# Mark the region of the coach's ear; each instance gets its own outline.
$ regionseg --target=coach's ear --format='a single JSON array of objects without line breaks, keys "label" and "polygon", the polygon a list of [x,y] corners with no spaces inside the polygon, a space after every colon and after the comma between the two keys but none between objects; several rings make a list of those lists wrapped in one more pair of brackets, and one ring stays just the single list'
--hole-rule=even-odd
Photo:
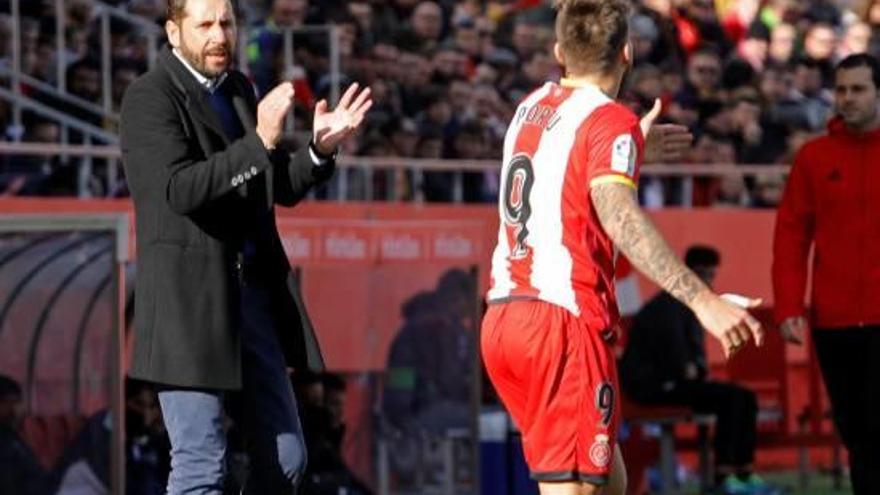
[{"label": "coach's ear", "polygon": [[180,26],[175,22],[169,19],[165,23],[165,29],[169,44],[174,48],[179,48],[180,44]]},{"label": "coach's ear", "polygon": [[566,65],[563,52],[559,43],[555,41],[553,48],[554,57],[560,66],[565,67]]}]

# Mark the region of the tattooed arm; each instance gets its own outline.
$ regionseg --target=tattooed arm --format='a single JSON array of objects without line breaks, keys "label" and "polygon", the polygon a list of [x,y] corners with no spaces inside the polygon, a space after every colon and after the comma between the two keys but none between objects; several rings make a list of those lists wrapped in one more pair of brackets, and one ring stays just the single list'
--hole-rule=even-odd
[{"label": "tattooed arm", "polygon": [[[760,325],[745,309],[730,303],[717,296],[699,278],[680,261],[638,205],[635,192],[631,187],[618,183],[601,183],[592,187],[590,193],[595,210],[603,228],[615,244],[641,272],[665,290],[691,308],[706,330],[721,341],[726,354],[735,351],[747,342],[752,334],[761,343],[763,335]],[[751,301],[755,306],[759,301]]]},{"label": "tattooed arm", "polygon": [[710,290],[701,280],[681,262],[638,206],[634,190],[622,184],[609,183],[595,185],[591,190],[591,197],[597,214],[604,229],[615,244],[642,273],[672,295],[689,306],[700,293]]}]

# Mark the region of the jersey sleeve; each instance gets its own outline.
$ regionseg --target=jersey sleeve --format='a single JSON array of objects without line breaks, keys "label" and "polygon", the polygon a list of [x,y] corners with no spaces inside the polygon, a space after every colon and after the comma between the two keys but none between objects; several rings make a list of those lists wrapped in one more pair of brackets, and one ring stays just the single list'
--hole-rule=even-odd
[{"label": "jersey sleeve", "polygon": [[640,166],[644,155],[644,140],[637,116],[625,106],[615,103],[610,103],[596,109],[588,118],[582,131],[586,134],[582,137],[587,153],[586,165],[587,177],[590,188],[598,184],[611,182],[620,183],[635,188],[638,182]]}]

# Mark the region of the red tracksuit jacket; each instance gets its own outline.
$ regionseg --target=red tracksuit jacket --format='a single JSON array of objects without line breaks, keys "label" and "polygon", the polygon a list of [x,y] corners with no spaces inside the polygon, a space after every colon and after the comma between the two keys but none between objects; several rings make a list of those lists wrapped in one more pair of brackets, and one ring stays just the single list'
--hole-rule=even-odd
[{"label": "red tracksuit jacket", "polygon": [[804,298],[807,282],[807,262],[811,244],[816,246],[812,265],[811,320],[814,327],[827,328],[880,324],[880,130],[859,134],[849,131],[838,118],[829,123],[829,134],[810,141],[797,153],[777,216],[775,232],[772,275],[773,279],[776,317],[779,322],[788,317],[805,314]]}]

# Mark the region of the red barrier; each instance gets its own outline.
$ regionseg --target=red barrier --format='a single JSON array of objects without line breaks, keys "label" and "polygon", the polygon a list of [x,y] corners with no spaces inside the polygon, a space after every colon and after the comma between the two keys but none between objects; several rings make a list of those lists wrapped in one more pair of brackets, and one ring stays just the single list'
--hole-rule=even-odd
[{"label": "red barrier", "polygon": [[[364,279],[379,263],[399,265],[414,288],[423,287],[426,282],[418,283],[415,266],[429,264],[465,266],[476,263],[482,291],[488,286],[488,265],[497,235],[497,211],[493,205],[421,205],[390,203],[330,203],[306,202],[294,208],[278,208],[279,229],[292,264],[307,268],[304,277],[309,308],[317,320],[319,335],[330,356],[330,362],[345,369],[370,368],[380,365],[382,353],[368,359],[335,357],[332,344],[337,338],[326,335],[321,322],[328,321],[334,329],[339,328],[341,315],[327,295],[340,290],[338,281],[346,279],[345,289],[352,298],[346,316],[356,315],[356,304],[366,305],[365,287],[352,281]],[[721,251],[722,261],[716,283],[716,289],[763,297],[766,306],[773,306],[770,272],[774,212],[769,210],[715,209],[663,209],[649,213],[677,253],[682,253],[691,243],[711,244]],[[0,213],[83,213],[132,211],[130,201],[121,200],[22,199],[0,199]],[[658,289],[642,278],[640,283],[642,298],[646,299]],[[710,345],[710,361],[721,363],[720,349]],[[350,322],[345,334],[350,338],[363,324]],[[801,349],[793,349],[791,358],[803,362],[807,357]],[[384,314],[398,314],[398,305],[378,311]],[[391,283],[382,288],[386,291],[398,291]],[[370,301],[370,306],[386,302]]]}]

